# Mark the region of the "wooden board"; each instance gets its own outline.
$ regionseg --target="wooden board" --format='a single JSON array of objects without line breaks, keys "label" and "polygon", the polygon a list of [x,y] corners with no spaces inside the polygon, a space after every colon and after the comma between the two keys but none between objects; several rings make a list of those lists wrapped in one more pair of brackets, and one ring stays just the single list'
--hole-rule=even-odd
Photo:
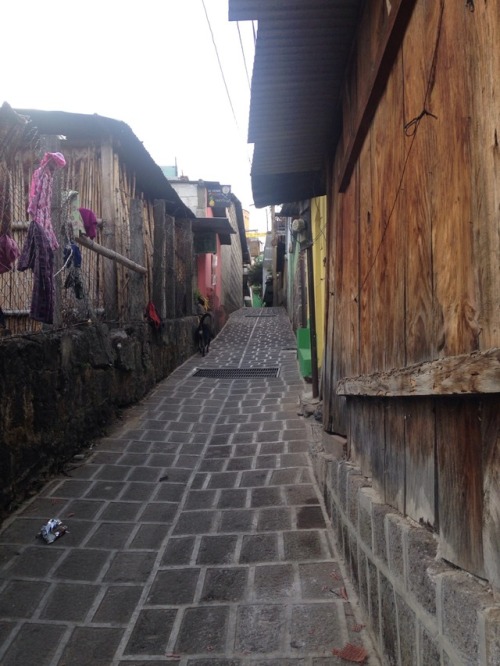
[{"label": "wooden board", "polygon": [[385,426],[384,435],[385,445],[384,468],[385,502],[394,507],[404,515],[406,511],[405,503],[406,493],[405,446],[405,430],[406,416],[404,399],[387,401],[385,408]]},{"label": "wooden board", "polygon": [[[350,133],[350,139],[344,138],[342,166],[340,170],[339,191],[344,192],[348,185],[361,149],[373,118],[374,112],[387,84],[387,79],[397,54],[403,36],[415,5],[415,0],[393,0],[389,3],[384,0],[377,0],[366,5],[368,7],[361,20],[361,28],[356,41],[359,57],[356,69],[358,77],[357,107],[350,109],[350,115],[354,115],[355,119],[353,129]],[[366,57],[370,51],[370,60]]]},{"label": "wooden board", "polygon": [[164,287],[165,291],[166,305],[166,318],[175,318],[176,314],[175,300],[176,284],[176,258],[175,254],[176,238],[175,219],[166,214],[165,219],[166,243],[166,266]]},{"label": "wooden board", "polygon": [[500,127],[499,123],[500,73],[500,23],[498,2],[488,3],[475,3],[475,12],[467,14],[465,24],[467,30],[465,39],[470,55],[467,59],[466,72],[470,90],[475,92],[470,96],[471,110],[471,161],[473,222],[473,245],[474,267],[478,308],[477,322],[480,328],[479,344],[482,350],[499,344],[500,328],[500,214]]},{"label": "wooden board", "polygon": [[332,188],[333,182],[330,178],[329,185],[329,189],[328,204],[329,210],[328,214],[329,222],[327,229],[327,259],[325,309],[325,340],[324,363],[322,379],[323,401],[323,426],[326,432],[333,432],[333,414],[332,410],[335,387],[333,373],[333,331],[335,319],[335,293],[333,263],[334,265],[334,222],[337,218],[337,197],[332,197]]},{"label": "wooden board", "polygon": [[344,225],[344,216],[346,208],[344,194],[340,199],[337,218],[336,217],[334,248],[334,298],[333,302],[334,314],[332,364],[332,384],[333,392],[330,397],[331,405],[332,433],[346,435],[347,426],[345,415],[345,398],[335,396],[335,383],[345,370],[345,361],[343,350],[345,331],[345,323],[344,311],[345,307],[344,296],[345,285],[343,280],[344,262],[343,229]]},{"label": "wooden board", "polygon": [[[116,226],[115,195],[114,162],[113,150],[110,142],[104,142],[101,148],[101,166],[102,200],[102,215],[104,222],[102,237],[102,244],[109,249],[116,251]],[[106,318],[113,321],[118,315],[117,272],[116,264],[112,261],[104,261],[102,265],[103,266]]]},{"label": "wooden board", "polygon": [[373,348],[377,335],[374,316],[373,281],[364,279],[373,261],[375,249],[374,247],[375,241],[373,229],[372,177],[371,156],[372,152],[371,141],[372,134],[369,133],[360,154],[360,201],[359,205],[360,213],[358,270],[359,274],[359,314],[360,346],[360,372],[364,374],[372,372],[374,367],[373,354]]},{"label": "wooden board", "polygon": [[436,438],[435,429],[435,411],[433,398],[425,399],[420,398],[416,400],[404,400],[405,436],[405,485],[406,489],[405,512],[409,517],[419,523],[437,530],[438,526],[438,518],[436,510],[436,484],[435,445]]},{"label": "wooden board", "polygon": [[483,479],[482,438],[480,415],[477,401],[463,398],[440,398],[436,403],[436,429],[437,443],[440,549],[440,555],[453,564],[481,577],[485,576],[483,556]]},{"label": "wooden board", "polygon": [[[370,340],[361,339],[361,346],[370,345],[372,358],[371,371],[382,370],[402,365],[404,361],[404,347],[401,343],[404,338],[404,254],[402,250],[402,237],[400,206],[401,175],[403,168],[403,148],[401,132],[402,120],[401,65],[400,61],[394,68],[400,73],[389,80],[382,102],[377,109],[371,131],[371,202],[370,229],[366,231],[371,237],[370,255],[361,258],[361,287],[371,302],[372,336]],[[362,200],[360,205],[362,212],[367,208]],[[365,171],[359,177],[365,179]]]},{"label": "wooden board", "polygon": [[166,228],[165,221],[166,209],[165,202],[161,200],[155,200],[154,209],[154,232],[153,255],[153,262],[152,299],[162,319],[166,318],[166,296],[165,283],[166,261]]},{"label": "wooden board", "polygon": [[360,352],[359,303],[360,299],[359,281],[360,207],[359,167],[357,167],[353,183],[351,198],[347,199],[348,205],[345,215],[344,234],[343,242],[346,260],[343,279],[346,287],[344,294],[345,307],[344,338],[345,372],[349,375],[360,372],[360,362],[359,358]]},{"label": "wooden board", "polygon": [[476,291],[474,286],[473,229],[472,221],[475,216],[471,206],[471,145],[471,113],[470,100],[472,96],[466,85],[467,60],[471,56],[466,48],[457,49],[457,37],[467,35],[466,23],[471,13],[453,3],[444,3],[443,25],[436,24],[437,61],[435,84],[429,95],[428,106],[437,117],[434,148],[439,160],[439,168],[433,175],[432,195],[433,215],[432,237],[433,253],[433,284],[438,317],[442,324],[438,333],[437,349],[441,356],[451,356],[470,352],[479,348],[479,325],[477,319]]},{"label": "wooden board", "polygon": [[386,401],[375,399],[370,399],[363,401],[362,427],[364,431],[364,436],[370,444],[372,453],[371,458],[371,471],[373,488],[379,493],[380,497],[385,497],[386,433],[385,434],[386,411]]},{"label": "wooden board", "polygon": [[[144,235],[143,202],[139,199],[132,199],[130,203],[130,257],[133,262],[144,264]],[[145,278],[144,273],[140,273],[135,271],[130,271],[128,275],[128,318],[132,321],[143,321],[144,313],[146,304],[144,300],[144,284]]]},{"label": "wooden board", "polygon": [[[358,179],[356,175],[351,181],[344,195],[340,196],[336,228],[335,249],[335,297],[334,301],[335,313],[335,324],[333,330],[333,356],[335,360],[332,374],[333,382],[346,374],[359,368],[358,289],[358,203],[357,191]],[[347,433],[345,397],[338,397],[335,393],[331,395],[333,432],[344,435]]]},{"label": "wooden board", "polygon": [[373,268],[373,278],[376,282],[380,301],[379,306],[379,322],[384,334],[383,355],[381,369],[399,367],[405,363],[405,263],[404,250],[407,231],[405,224],[406,218],[403,207],[402,193],[406,187],[404,136],[401,130],[403,123],[403,75],[402,58],[401,53],[396,59],[393,68],[393,74],[390,78],[384,94],[384,103],[387,115],[381,121],[386,124],[386,146],[383,166],[380,155],[378,168],[383,183],[388,183],[382,190],[381,222],[383,222],[380,251],[380,261],[377,259]]},{"label": "wooden board", "polygon": [[496,393],[500,393],[500,348],[496,348],[481,352],[476,352],[453,357],[447,357],[430,362],[401,368],[396,368],[389,372],[342,379],[337,384],[336,391],[338,395],[358,395],[378,397],[412,396]]},{"label": "wooden board", "polygon": [[404,148],[407,161],[401,197],[401,221],[405,229],[405,253],[406,257],[405,278],[405,343],[406,363],[411,364],[430,360],[436,357],[434,304],[432,276],[432,218],[431,201],[432,183],[439,166],[435,149],[436,118],[426,115],[419,121],[415,121],[427,106],[426,96],[431,76],[433,50],[436,37],[436,26],[440,8],[438,2],[417,3],[403,46],[403,66],[404,126],[408,126],[404,135]]},{"label": "wooden board", "polygon": [[347,408],[349,424],[349,440],[348,445],[351,451],[351,459],[358,465],[365,476],[372,477],[373,486],[381,496],[385,497],[385,406],[383,401],[375,399],[367,399],[349,398],[347,402]]},{"label": "wooden board", "polygon": [[500,398],[496,396],[483,397],[480,414],[483,449],[483,468],[484,472],[483,481],[484,502],[483,531],[484,565],[487,578],[499,592],[500,588],[500,450]]}]

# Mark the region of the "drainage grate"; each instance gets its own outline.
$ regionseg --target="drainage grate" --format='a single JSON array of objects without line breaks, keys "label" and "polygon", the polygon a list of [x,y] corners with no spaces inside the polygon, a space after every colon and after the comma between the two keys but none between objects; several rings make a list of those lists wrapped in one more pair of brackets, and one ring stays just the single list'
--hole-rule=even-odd
[{"label": "drainage grate", "polygon": [[214,368],[196,369],[193,375],[194,377],[217,378],[235,379],[244,378],[277,377],[279,371],[279,367],[265,367],[257,368]]}]

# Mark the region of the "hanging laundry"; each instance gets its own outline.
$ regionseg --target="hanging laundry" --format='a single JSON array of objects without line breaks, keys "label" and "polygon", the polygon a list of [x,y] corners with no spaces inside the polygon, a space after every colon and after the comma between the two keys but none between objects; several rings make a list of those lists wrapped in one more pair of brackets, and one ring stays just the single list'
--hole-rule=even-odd
[{"label": "hanging laundry", "polygon": [[53,174],[56,169],[63,168],[66,164],[64,156],[58,152],[51,153],[47,152],[43,157],[39,166],[35,171],[33,175],[30,187],[28,212],[30,219],[36,222],[45,232],[49,241],[50,247],[53,250],[57,249],[59,245],[52,226],[51,215],[52,186],[53,182]]},{"label": "hanging laundry", "polygon": [[64,284],[65,289],[72,288],[77,299],[82,299],[84,296],[84,286],[81,271],[81,267],[82,259],[80,249],[74,242],[65,247],[63,255],[64,265],[70,270]]},{"label": "hanging laundry", "polygon": [[85,230],[86,235],[91,239],[95,238],[97,234],[97,220],[96,216],[92,210],[85,208],[79,208],[79,211],[82,218]]},{"label": "hanging laundry", "polygon": [[16,260],[20,254],[19,248],[15,240],[6,233],[0,235],[0,274],[11,271]]},{"label": "hanging laundry", "polygon": [[54,253],[44,229],[34,221],[31,221],[25,243],[18,261],[18,271],[24,271],[31,267],[34,275],[32,298],[30,312],[32,318],[43,323],[53,324],[54,298]]},{"label": "hanging laundry", "polygon": [[70,237],[73,238],[79,236],[80,233],[85,234],[85,229],[81,215],[79,211],[79,192],[72,190],[70,190],[62,194],[63,205],[67,212],[66,221],[69,227]]},{"label": "hanging laundry", "polygon": [[154,304],[151,300],[146,306],[145,315],[146,318],[152,326],[156,329],[160,329],[161,325],[161,320]]}]

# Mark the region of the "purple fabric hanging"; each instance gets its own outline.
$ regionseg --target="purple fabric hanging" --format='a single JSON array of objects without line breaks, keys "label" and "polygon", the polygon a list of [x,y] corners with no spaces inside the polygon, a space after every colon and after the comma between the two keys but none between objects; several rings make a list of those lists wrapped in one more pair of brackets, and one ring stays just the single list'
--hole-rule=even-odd
[{"label": "purple fabric hanging", "polygon": [[15,240],[7,234],[0,234],[0,274],[12,270],[15,260],[20,256],[20,251]]},{"label": "purple fabric hanging", "polygon": [[34,319],[43,323],[53,324],[54,300],[54,254],[47,235],[44,229],[33,220],[29,227],[27,237],[18,262],[18,271],[24,271],[31,267],[34,277],[30,316]]},{"label": "purple fabric hanging", "polygon": [[87,236],[91,239],[95,239],[97,232],[97,220],[96,216],[92,210],[85,208],[78,208],[81,215]]},{"label": "purple fabric hanging", "polygon": [[59,245],[52,226],[51,215],[52,195],[53,173],[56,169],[63,168],[66,164],[64,156],[59,152],[51,153],[47,152],[42,159],[40,165],[33,174],[30,187],[28,212],[31,219],[41,226],[46,233],[50,246],[53,250],[57,249]]}]

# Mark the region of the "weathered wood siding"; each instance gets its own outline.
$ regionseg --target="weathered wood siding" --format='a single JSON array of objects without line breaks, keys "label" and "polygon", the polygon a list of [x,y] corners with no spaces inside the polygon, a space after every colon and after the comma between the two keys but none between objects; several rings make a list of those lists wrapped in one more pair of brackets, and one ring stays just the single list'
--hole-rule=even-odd
[{"label": "weathered wood siding", "polygon": [[[464,3],[441,0],[394,2],[375,0],[366,4],[353,57],[347,71],[344,98],[344,132],[331,165],[329,243],[325,368],[325,430],[348,435],[350,453],[392,507],[440,532],[442,557],[500,585],[500,556],[493,546],[500,532],[497,483],[500,476],[498,445],[500,378],[497,349],[500,345],[500,145],[500,1]],[[382,376],[403,375],[406,368],[444,359],[450,375],[415,395],[410,388],[415,375],[408,375],[408,389],[384,396]],[[465,382],[453,358],[479,353],[486,380]],[[372,392],[358,378],[369,375],[372,379]]]}]

